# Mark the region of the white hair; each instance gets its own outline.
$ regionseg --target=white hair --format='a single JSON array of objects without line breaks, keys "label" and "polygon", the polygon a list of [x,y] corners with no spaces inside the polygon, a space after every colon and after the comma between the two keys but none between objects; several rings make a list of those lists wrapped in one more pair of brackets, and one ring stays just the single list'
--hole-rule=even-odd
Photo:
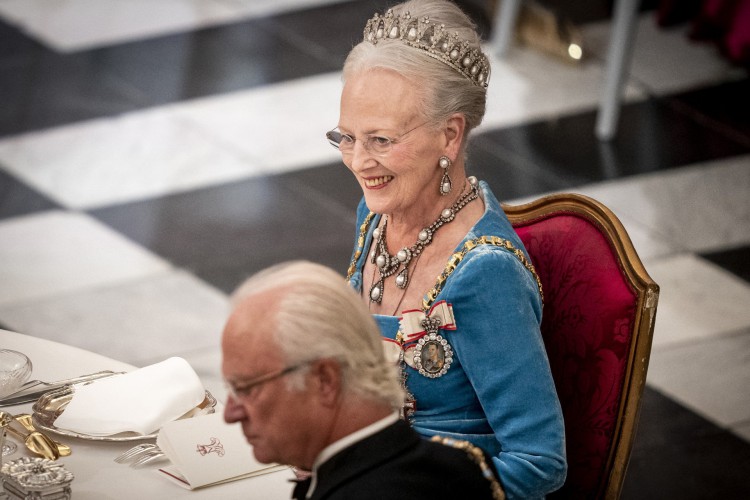
[{"label": "white hair", "polygon": [[[351,50],[344,64],[342,78],[344,82],[352,75],[377,68],[390,70],[395,72],[413,83],[419,99],[418,107],[425,120],[433,124],[439,124],[455,113],[462,113],[466,120],[465,136],[481,123],[486,110],[486,91],[475,84],[450,66],[430,56],[422,50],[411,47],[396,39],[383,38],[375,45],[366,41],[361,42]],[[481,50],[480,39],[474,23],[457,5],[445,0],[411,0],[392,7],[395,16],[408,11],[414,19],[428,16],[431,22],[444,25],[452,33],[457,33],[460,38],[468,42],[471,48]]]},{"label": "white hair", "polygon": [[[274,316],[275,321],[273,337],[286,362],[290,365],[326,358],[338,360],[341,366],[344,390],[369,399],[380,400],[389,404],[395,409],[402,407],[404,395],[398,377],[396,365],[386,362],[379,328],[361,300],[340,275],[325,266],[305,261],[292,261],[271,267],[252,276],[237,288],[232,297],[233,304],[251,299],[254,294],[278,289],[282,294]],[[305,369],[287,378],[290,387],[299,390],[303,387]]]}]

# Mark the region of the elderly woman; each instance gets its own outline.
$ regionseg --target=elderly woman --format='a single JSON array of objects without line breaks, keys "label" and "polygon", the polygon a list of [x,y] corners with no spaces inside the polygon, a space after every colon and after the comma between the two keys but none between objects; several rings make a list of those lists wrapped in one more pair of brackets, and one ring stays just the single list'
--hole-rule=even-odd
[{"label": "elderly woman", "polygon": [[490,453],[508,498],[539,498],[560,487],[566,474],[563,420],[539,328],[542,311],[541,285],[521,243],[487,184],[466,176],[465,157],[468,133],[480,123],[484,113],[490,68],[472,21],[456,6],[444,0],[412,0],[367,21],[363,41],[354,47],[345,62],[339,124],[327,136],[361,186],[365,196],[358,209],[357,236],[348,278],[352,286],[361,293],[380,326],[386,348],[401,368],[408,395],[403,414],[423,436],[439,435],[469,441]]}]

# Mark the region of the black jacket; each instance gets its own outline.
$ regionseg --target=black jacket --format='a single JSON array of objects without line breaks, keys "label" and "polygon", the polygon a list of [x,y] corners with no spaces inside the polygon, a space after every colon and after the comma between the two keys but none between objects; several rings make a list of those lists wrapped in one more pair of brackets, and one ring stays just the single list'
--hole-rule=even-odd
[{"label": "black jacket", "polygon": [[[317,485],[310,500],[362,500],[405,499],[413,500],[470,499],[475,500],[492,499],[491,481],[484,476],[480,467],[465,450],[423,439],[403,421],[399,421],[375,434],[346,448],[332,457],[319,468]],[[307,489],[308,483],[301,483],[294,491],[293,498],[302,500]],[[493,479],[498,480],[492,463],[486,455],[481,453]]]}]

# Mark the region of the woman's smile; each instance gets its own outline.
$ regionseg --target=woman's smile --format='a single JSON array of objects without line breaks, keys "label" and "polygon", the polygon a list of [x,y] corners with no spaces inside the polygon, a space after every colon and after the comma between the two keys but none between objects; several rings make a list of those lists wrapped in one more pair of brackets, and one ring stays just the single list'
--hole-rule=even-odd
[{"label": "woman's smile", "polygon": [[390,175],[385,175],[383,176],[364,178],[363,179],[365,186],[369,189],[379,189],[383,187],[393,179],[394,177]]}]

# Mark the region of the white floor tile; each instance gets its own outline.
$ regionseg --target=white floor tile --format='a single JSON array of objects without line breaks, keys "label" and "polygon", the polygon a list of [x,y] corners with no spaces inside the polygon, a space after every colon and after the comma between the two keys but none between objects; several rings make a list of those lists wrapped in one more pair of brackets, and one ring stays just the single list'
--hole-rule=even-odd
[{"label": "white floor tile", "polygon": [[115,117],[92,120],[12,137],[0,141],[0,163],[4,168],[63,205],[71,208],[86,209],[145,198],[233,180],[255,174],[259,171],[257,163],[213,139],[210,134],[187,123],[167,108],[156,108]]},{"label": "white floor tile", "polygon": [[[492,72],[488,89],[486,114],[482,124],[477,130],[515,125],[541,119],[556,117],[568,113],[583,111],[597,108],[603,86],[603,66],[597,60],[590,60],[577,65],[572,65],[527,47],[515,46],[504,59],[500,60],[493,56],[486,46],[485,51],[490,57]],[[646,98],[634,85],[627,85],[624,92],[624,100],[629,101]]]},{"label": "white floor tile", "polygon": [[679,251],[707,251],[750,244],[750,156],[739,156],[683,168],[584,186],[579,191],[604,203],[619,215],[638,223]]},{"label": "white floor tile", "polygon": [[43,0],[2,0],[0,4],[0,13],[9,20],[21,26],[34,37],[59,51],[75,51],[173,32],[231,20],[234,10],[220,1],[206,0],[161,0],[157,1],[141,0],[67,0],[63,2],[50,2]]},{"label": "white floor tile", "polygon": [[343,2],[348,0],[223,0],[226,4],[231,6],[236,15],[244,18],[265,16],[278,14],[286,11],[299,10],[321,6],[327,4],[333,4]]},{"label": "white floor tile", "polygon": [[726,336],[708,341],[701,341],[674,347],[657,347],[653,349],[648,375],[648,383],[673,398],[726,428],[739,423],[746,423],[750,418],[750,335],[749,328],[740,334]]},{"label": "white floor tile", "polygon": [[[734,68],[723,58],[718,56],[718,50],[714,44],[691,41],[688,37],[689,25],[684,25],[674,28],[662,28],[657,25],[654,13],[645,13],[639,17],[629,74],[635,80],[647,88],[650,94],[661,95],[686,90],[739,77],[741,73]],[[583,26],[585,44],[601,61],[606,59],[612,25],[606,21]]]},{"label": "white floor tile", "polygon": [[615,212],[615,214],[625,228],[638,255],[642,262],[648,262],[663,257],[674,254],[675,248],[665,241],[658,235],[653,233],[649,228],[645,227],[625,214],[622,215]]},{"label": "white floor tile", "polygon": [[228,312],[227,300],[224,294],[184,271],[169,271],[119,285],[92,288],[59,296],[51,299],[0,307],[0,322],[19,332],[72,345],[140,366],[144,366],[188,350],[218,352],[220,335]]},{"label": "white floor tile", "polygon": [[0,221],[0,305],[8,305],[69,294],[84,289],[105,286],[139,279],[163,272],[171,267],[168,263],[128,240],[123,236],[84,214],[58,211],[51,211]]},{"label": "white floor tile", "polygon": [[335,127],[338,123],[341,86],[340,73],[336,72],[286,82],[255,89],[195,100],[172,106],[174,112],[223,144],[230,146],[261,165],[264,173],[272,173],[288,170],[305,168],[313,165],[340,160],[340,154],[330,146],[325,138],[325,132]]},{"label": "white floor tile", "polygon": [[127,114],[119,117],[91,120],[0,140],[0,168],[4,168],[67,207],[87,209],[182,191],[258,175],[299,169],[340,160],[340,154],[328,144],[323,134],[337,125],[341,84],[338,72],[250,90],[215,96]]},{"label": "white floor tile", "polygon": [[660,293],[655,326],[653,345],[663,347],[696,340],[717,338],[727,333],[750,327],[750,284],[732,274],[705,260],[690,254],[685,254],[652,261],[645,263],[649,274],[660,287]]},{"label": "white floor tile", "polygon": [[45,0],[0,0],[0,16],[21,27],[38,40],[59,51],[76,51],[178,32],[237,21],[252,17],[275,14],[287,10],[296,9],[343,0],[118,0],[71,0],[52,2]]}]

